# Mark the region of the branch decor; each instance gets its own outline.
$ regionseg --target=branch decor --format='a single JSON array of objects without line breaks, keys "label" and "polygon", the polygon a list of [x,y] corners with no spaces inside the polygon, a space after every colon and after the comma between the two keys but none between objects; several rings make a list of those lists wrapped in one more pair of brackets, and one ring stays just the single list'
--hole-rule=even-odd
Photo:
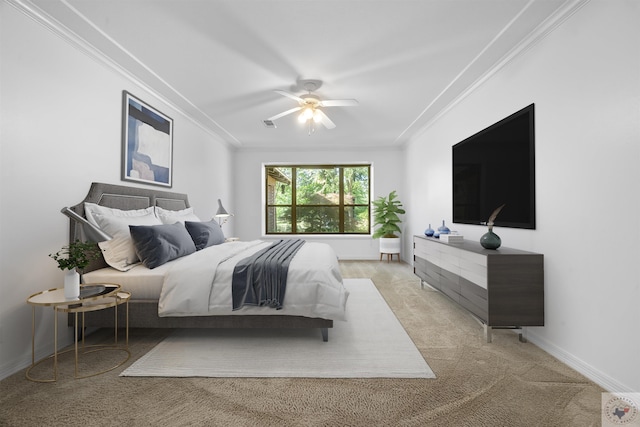
[{"label": "branch decor", "polygon": [[503,208],[504,208],[505,204],[502,204],[502,205],[495,209],[489,218],[487,224],[489,228],[489,230],[492,230],[494,225],[494,222],[497,216]]},{"label": "branch decor", "polygon": [[498,249],[501,245],[501,240],[499,236],[493,232],[494,221],[499,213],[504,208],[505,203],[494,210],[490,216],[487,224],[488,228],[488,232],[481,237],[480,242],[483,247],[487,249]]},{"label": "branch decor", "polygon": [[56,261],[60,270],[83,270],[88,266],[90,262],[99,258],[101,253],[100,250],[95,242],[81,242],[80,240],[76,240],[68,245],[64,246],[58,252],[48,255]]}]

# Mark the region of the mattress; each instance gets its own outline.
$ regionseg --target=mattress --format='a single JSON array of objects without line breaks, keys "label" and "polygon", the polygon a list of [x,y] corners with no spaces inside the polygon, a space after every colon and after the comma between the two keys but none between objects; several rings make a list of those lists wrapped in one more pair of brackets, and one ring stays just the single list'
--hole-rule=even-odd
[{"label": "mattress", "polygon": [[122,290],[130,292],[132,296],[131,300],[158,300],[161,292],[164,279],[166,273],[177,260],[174,260],[154,269],[149,269],[140,263],[127,272],[122,272],[110,267],[100,269],[87,273],[83,275],[83,283],[87,284],[96,283],[113,283],[121,285]]},{"label": "mattress", "polygon": [[175,282],[176,275],[186,279],[178,285],[184,288],[179,294],[190,293],[199,275],[190,275],[191,269],[185,272],[185,266],[193,265],[193,259],[208,259],[206,251],[215,252],[229,251],[231,255],[218,264],[209,292],[204,291],[201,298],[188,297],[192,300],[199,299],[208,301],[208,309],[206,313],[200,309],[192,313],[175,312],[167,315],[174,316],[201,315],[245,315],[249,314],[272,315],[290,315],[327,318],[338,320],[344,319],[344,310],[348,293],[344,288],[336,255],[327,244],[308,242],[303,246],[292,260],[289,269],[287,287],[283,308],[278,310],[267,307],[244,307],[238,310],[232,310],[231,293],[231,283],[234,267],[239,260],[264,247],[270,242],[252,241],[254,242],[231,242],[210,247],[191,255],[171,261],[154,269],[148,269],[140,263],[127,272],[122,272],[109,267],[93,271],[83,276],[83,283],[113,283],[120,284],[124,290],[132,294],[131,301],[142,300],[160,301],[163,297],[163,288],[167,282]]}]

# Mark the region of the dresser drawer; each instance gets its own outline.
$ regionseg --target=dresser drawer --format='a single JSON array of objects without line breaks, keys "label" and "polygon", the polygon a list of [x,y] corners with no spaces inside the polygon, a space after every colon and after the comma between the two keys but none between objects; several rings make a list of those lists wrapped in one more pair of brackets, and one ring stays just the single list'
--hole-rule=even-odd
[{"label": "dresser drawer", "polygon": [[451,272],[444,270],[440,270],[440,290],[451,298],[457,302],[459,299],[460,294],[460,290],[459,277]]},{"label": "dresser drawer", "polygon": [[439,258],[440,253],[437,248],[434,244],[419,238],[414,238],[414,254],[424,259],[433,258]]},{"label": "dresser drawer", "polygon": [[415,256],[414,259],[414,268],[415,274],[419,276],[420,278],[431,286],[437,289],[440,289],[441,268],[437,266],[422,258]]},{"label": "dresser drawer", "polygon": [[488,295],[487,289],[483,288],[472,282],[471,282],[464,278],[460,278],[460,293],[467,299],[479,305],[487,305]]},{"label": "dresser drawer", "polygon": [[460,278],[460,289],[461,291],[460,304],[479,318],[486,322],[488,319],[488,299],[487,290],[463,278]]},{"label": "dresser drawer", "polygon": [[488,320],[488,306],[481,307],[475,304],[462,296],[459,297],[458,303],[467,310],[476,316],[486,324]]},{"label": "dresser drawer", "polygon": [[445,252],[441,252],[439,261],[440,261],[438,265],[442,267],[443,269],[451,272],[457,275],[461,274],[460,273],[460,258],[453,253]]},{"label": "dresser drawer", "polygon": [[486,289],[487,287],[487,258],[476,254],[460,251],[461,256],[460,259],[460,266],[459,275],[472,282]]}]

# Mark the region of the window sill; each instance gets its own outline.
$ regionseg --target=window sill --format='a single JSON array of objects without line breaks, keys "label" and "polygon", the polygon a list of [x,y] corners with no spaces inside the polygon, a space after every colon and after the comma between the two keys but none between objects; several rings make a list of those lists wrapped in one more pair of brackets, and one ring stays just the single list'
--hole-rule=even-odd
[{"label": "window sill", "polygon": [[340,239],[363,240],[367,240],[372,239],[372,234],[362,235],[336,234],[332,234],[330,235],[324,234],[271,234],[269,235],[263,234],[260,239],[269,239],[292,238],[297,238],[328,239]]}]

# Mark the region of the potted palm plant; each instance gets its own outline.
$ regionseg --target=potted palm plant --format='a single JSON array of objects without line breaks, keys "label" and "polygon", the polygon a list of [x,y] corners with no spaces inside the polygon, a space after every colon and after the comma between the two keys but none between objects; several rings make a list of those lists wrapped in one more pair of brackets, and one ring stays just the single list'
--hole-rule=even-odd
[{"label": "potted palm plant", "polygon": [[77,298],[80,293],[80,277],[79,273],[87,267],[90,262],[100,257],[101,252],[95,242],[83,242],[77,240],[67,245],[62,247],[62,249],[53,254],[48,255],[57,262],[59,270],[65,271],[64,288],[64,292],[65,298],[70,299]]},{"label": "potted palm plant", "polygon": [[401,240],[399,235],[401,232],[399,225],[402,221],[398,215],[405,214],[402,203],[397,199],[396,190],[390,192],[388,196],[379,196],[376,200],[372,201],[373,207],[374,227],[379,226],[374,232],[372,238],[380,238],[380,252],[388,254],[400,254]]}]

